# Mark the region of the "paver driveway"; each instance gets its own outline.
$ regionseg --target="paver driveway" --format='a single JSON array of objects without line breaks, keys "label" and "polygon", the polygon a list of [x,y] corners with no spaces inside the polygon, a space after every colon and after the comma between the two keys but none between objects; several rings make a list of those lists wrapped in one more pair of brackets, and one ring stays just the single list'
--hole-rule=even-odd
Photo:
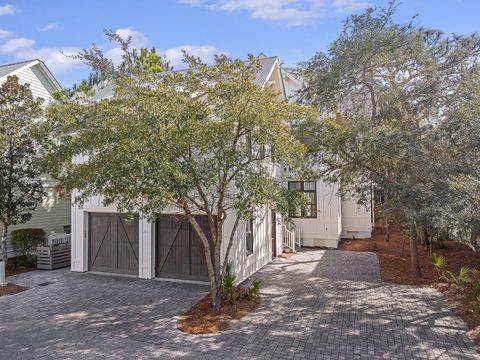
[{"label": "paver driveway", "polygon": [[466,335],[467,330],[463,322],[447,310],[439,294],[434,289],[381,284],[376,256],[370,253],[311,250],[301,252],[288,260],[279,259],[268,265],[257,274],[263,281],[263,301],[257,310],[235,324],[232,329],[219,335],[192,336],[182,333],[175,328],[176,317],[203,295],[208,290],[205,286],[105,276],[101,275],[71,273],[65,270],[28,273],[13,277],[9,280],[30,287],[29,291],[0,298],[0,359],[50,358],[55,359],[142,359],[171,357],[186,358],[316,358],[325,359],[376,358],[401,359],[426,358],[479,359]]}]

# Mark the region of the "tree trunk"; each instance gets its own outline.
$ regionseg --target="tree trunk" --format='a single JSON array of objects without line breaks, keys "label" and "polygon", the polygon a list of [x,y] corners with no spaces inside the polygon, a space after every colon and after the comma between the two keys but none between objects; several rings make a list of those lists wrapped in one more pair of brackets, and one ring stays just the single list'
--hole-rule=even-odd
[{"label": "tree trunk", "polygon": [[[216,249],[216,245],[214,245],[213,252],[214,257],[212,254],[212,248],[210,243],[206,235],[192,214],[186,210],[187,216],[190,223],[201,240],[204,247],[204,251],[208,273],[210,288],[210,294],[212,301],[212,306],[216,307],[220,306],[221,302],[221,280],[220,257],[217,253]],[[222,226],[223,222],[219,221],[219,226]],[[216,240],[218,241],[218,237]]]},{"label": "tree trunk", "polygon": [[8,231],[8,227],[4,222],[3,224],[3,232],[0,246],[2,259],[6,265],[8,258],[7,239]]},{"label": "tree trunk", "polygon": [[231,248],[233,244],[234,238],[240,219],[240,215],[237,215],[235,222],[230,235],[229,242],[227,245],[227,247],[222,265],[225,266],[228,262],[229,255]]},{"label": "tree trunk", "polygon": [[417,278],[422,277],[419,261],[417,241],[417,233],[416,229],[415,220],[413,219],[411,220],[410,231],[410,254],[411,260],[412,270]]},{"label": "tree trunk", "polygon": [[389,242],[390,240],[390,233],[389,222],[387,218],[385,220],[386,237],[386,241]]},{"label": "tree trunk", "polygon": [[405,232],[406,231],[402,231],[402,247],[401,254],[402,258],[404,257],[405,241],[406,241]]}]

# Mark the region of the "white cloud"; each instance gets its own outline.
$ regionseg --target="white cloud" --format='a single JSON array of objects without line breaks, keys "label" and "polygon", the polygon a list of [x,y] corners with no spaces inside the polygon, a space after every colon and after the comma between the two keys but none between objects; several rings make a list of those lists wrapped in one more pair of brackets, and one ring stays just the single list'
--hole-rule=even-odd
[{"label": "white cloud", "polygon": [[[35,48],[36,40],[20,37],[14,38],[0,44],[0,54],[5,55],[10,55],[19,60],[42,59],[52,72],[56,75],[61,75],[80,67],[84,66],[80,60],[71,58],[83,49],[76,47],[61,47]],[[174,67],[186,67],[182,61],[183,57],[182,49],[186,51],[191,55],[201,58],[206,64],[213,64],[215,54],[220,54],[225,53],[213,46],[207,45],[185,45],[158,51],[158,53],[166,57]],[[149,41],[146,35],[129,27],[117,29],[116,32],[124,39],[131,37],[131,44],[132,48],[149,47]],[[110,47],[102,47],[105,55],[113,61],[117,66],[121,61],[122,50],[118,46],[110,45]]]},{"label": "white cloud", "polygon": [[215,55],[223,54],[225,53],[213,46],[207,45],[185,45],[181,46],[164,50],[162,53],[170,63],[173,67],[178,68],[185,67],[185,64],[183,62],[183,54],[182,50],[186,51],[190,55],[201,58],[204,63],[211,64],[214,62]]},{"label": "white cloud", "polygon": [[3,29],[0,29],[0,39],[7,39],[13,36],[13,33]]},{"label": "white cloud", "polygon": [[43,26],[36,27],[36,30],[40,32],[45,32],[50,30],[54,30],[59,28],[59,25],[55,23],[49,23]]},{"label": "white cloud", "polygon": [[21,37],[22,38],[16,38],[9,40],[3,44],[0,45],[0,54],[11,54],[15,55],[18,51],[21,51],[27,49],[32,48],[35,43],[35,41],[33,40]]},{"label": "white cloud", "polygon": [[134,48],[138,48],[145,47],[148,43],[148,39],[144,33],[137,31],[130,27],[126,27],[128,28],[120,28],[114,31],[125,40],[127,40],[130,36],[131,40],[131,47]]},{"label": "white cloud", "polygon": [[346,12],[359,10],[369,6],[370,4],[363,0],[264,0],[180,0],[178,2],[193,6],[202,6],[208,9],[227,12],[244,11],[249,12],[252,18],[284,24],[288,26],[298,26],[306,24],[310,22],[321,15],[325,14],[328,9],[336,11],[346,11]]},{"label": "white cloud", "polygon": [[58,48],[47,48],[35,49],[31,48],[22,51],[16,56],[22,59],[41,59],[54,74],[63,74],[68,72],[83,65],[81,61],[76,59],[72,59],[71,56],[78,54],[81,50],[80,48],[72,47],[62,47]]},{"label": "white cloud", "polygon": [[81,61],[70,58],[69,56],[77,54],[81,49],[73,47],[49,48],[45,48],[35,49],[35,40],[24,38],[14,38],[0,45],[0,54],[11,55],[20,60],[39,59],[43,60],[48,67],[56,74],[62,74],[67,72],[74,68],[81,66]]},{"label": "white cloud", "polygon": [[348,12],[361,10],[372,6],[369,2],[361,0],[334,0],[332,4],[333,7],[340,11],[344,12]]},{"label": "white cloud", "polygon": [[[222,54],[223,52],[213,46],[207,45],[184,45],[181,46],[159,51],[158,53],[164,56],[170,61],[171,65],[177,68],[180,67],[184,67],[182,50],[186,51],[191,55],[201,58],[205,63],[210,64],[214,62],[214,54]],[[131,48],[139,49],[140,48],[149,46],[149,40],[145,34],[130,27],[125,28],[120,28],[114,31],[124,39],[131,37]],[[105,50],[105,56],[111,59],[115,65],[119,65],[121,62],[123,53],[120,47],[116,46]],[[198,0],[182,0],[190,3]]]},{"label": "white cloud", "polygon": [[9,4],[5,4],[7,5],[0,5],[0,16],[13,14],[19,11],[18,10],[18,9],[13,6]]},{"label": "white cloud", "polygon": [[[126,40],[130,37],[132,42],[130,44],[132,48],[139,48],[146,47],[148,43],[148,39],[144,33],[137,31],[130,27],[125,28],[120,28],[114,31],[123,39]],[[122,51],[120,47],[115,47],[105,51],[105,55],[112,60],[115,65],[121,64],[122,58]]]}]

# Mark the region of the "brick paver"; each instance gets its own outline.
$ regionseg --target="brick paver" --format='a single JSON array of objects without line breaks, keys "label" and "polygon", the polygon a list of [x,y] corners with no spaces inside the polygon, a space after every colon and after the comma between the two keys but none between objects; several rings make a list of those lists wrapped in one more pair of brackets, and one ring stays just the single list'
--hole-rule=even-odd
[{"label": "brick paver", "polygon": [[207,286],[88,274],[71,273],[65,270],[27,273],[10,278],[13,282],[30,287],[28,291],[0,298],[0,359],[140,359],[163,358],[220,359],[232,358],[307,359],[480,359],[466,335],[467,329],[464,323],[449,311],[438,292],[434,289],[381,283],[377,258],[371,253],[317,250],[306,250],[288,259],[278,259],[265,267],[256,275],[264,282],[262,304],[252,313],[234,324],[230,330],[216,335],[189,335],[176,330],[175,325],[177,317],[207,292]]}]

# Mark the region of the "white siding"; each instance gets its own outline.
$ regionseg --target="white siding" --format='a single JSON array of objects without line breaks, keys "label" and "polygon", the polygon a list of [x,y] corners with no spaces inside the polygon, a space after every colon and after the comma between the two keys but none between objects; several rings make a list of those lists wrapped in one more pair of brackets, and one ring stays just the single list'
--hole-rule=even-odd
[{"label": "white siding", "polygon": [[293,220],[296,226],[296,230],[299,234],[302,242],[302,246],[312,246],[337,247],[341,232],[341,214],[340,203],[338,193],[338,186],[334,184],[329,184],[322,181],[317,181],[316,185],[317,191],[317,218],[294,218]]},{"label": "white siding", "polygon": [[37,98],[41,98],[45,100],[43,104],[45,108],[52,100],[52,94],[55,90],[50,82],[45,75],[39,64],[31,67],[26,68],[15,74],[19,79],[19,84],[29,84],[32,92],[33,96]]},{"label": "white siding", "polygon": [[[241,283],[269,262],[272,258],[271,210],[265,209],[260,215],[259,213],[254,221],[253,233],[254,237],[253,242],[253,254],[247,255],[246,247],[246,224],[243,220],[238,225],[233,245],[230,251],[229,260],[233,264],[233,269],[237,276],[237,283]],[[235,220],[235,214],[231,211],[227,217],[224,227],[224,239],[222,251],[222,262],[223,260],[231,230]]]},{"label": "white siding", "polygon": [[[237,275],[237,279],[239,283],[245,280],[270,261],[272,252],[271,217],[271,210],[266,210],[254,221],[254,250],[252,254],[247,256],[245,246],[245,223],[241,222],[237,228],[234,243],[231,249],[229,258]],[[117,212],[115,206],[103,207],[101,196],[94,196],[87,201],[82,208],[75,204],[72,208],[72,271],[78,271],[82,272],[88,270],[87,258],[88,250],[88,212]],[[140,229],[140,243],[139,272],[141,278],[154,278],[155,237],[154,227],[142,219]],[[222,261],[224,256],[232,227],[235,220],[234,212],[229,212],[223,229],[224,233],[224,240],[222,250]],[[75,191],[72,195],[72,203],[76,195]]]},{"label": "white siding", "polygon": [[342,238],[370,238],[372,229],[371,214],[371,209],[362,205],[358,205],[356,201],[350,198],[351,199],[342,199]]}]

